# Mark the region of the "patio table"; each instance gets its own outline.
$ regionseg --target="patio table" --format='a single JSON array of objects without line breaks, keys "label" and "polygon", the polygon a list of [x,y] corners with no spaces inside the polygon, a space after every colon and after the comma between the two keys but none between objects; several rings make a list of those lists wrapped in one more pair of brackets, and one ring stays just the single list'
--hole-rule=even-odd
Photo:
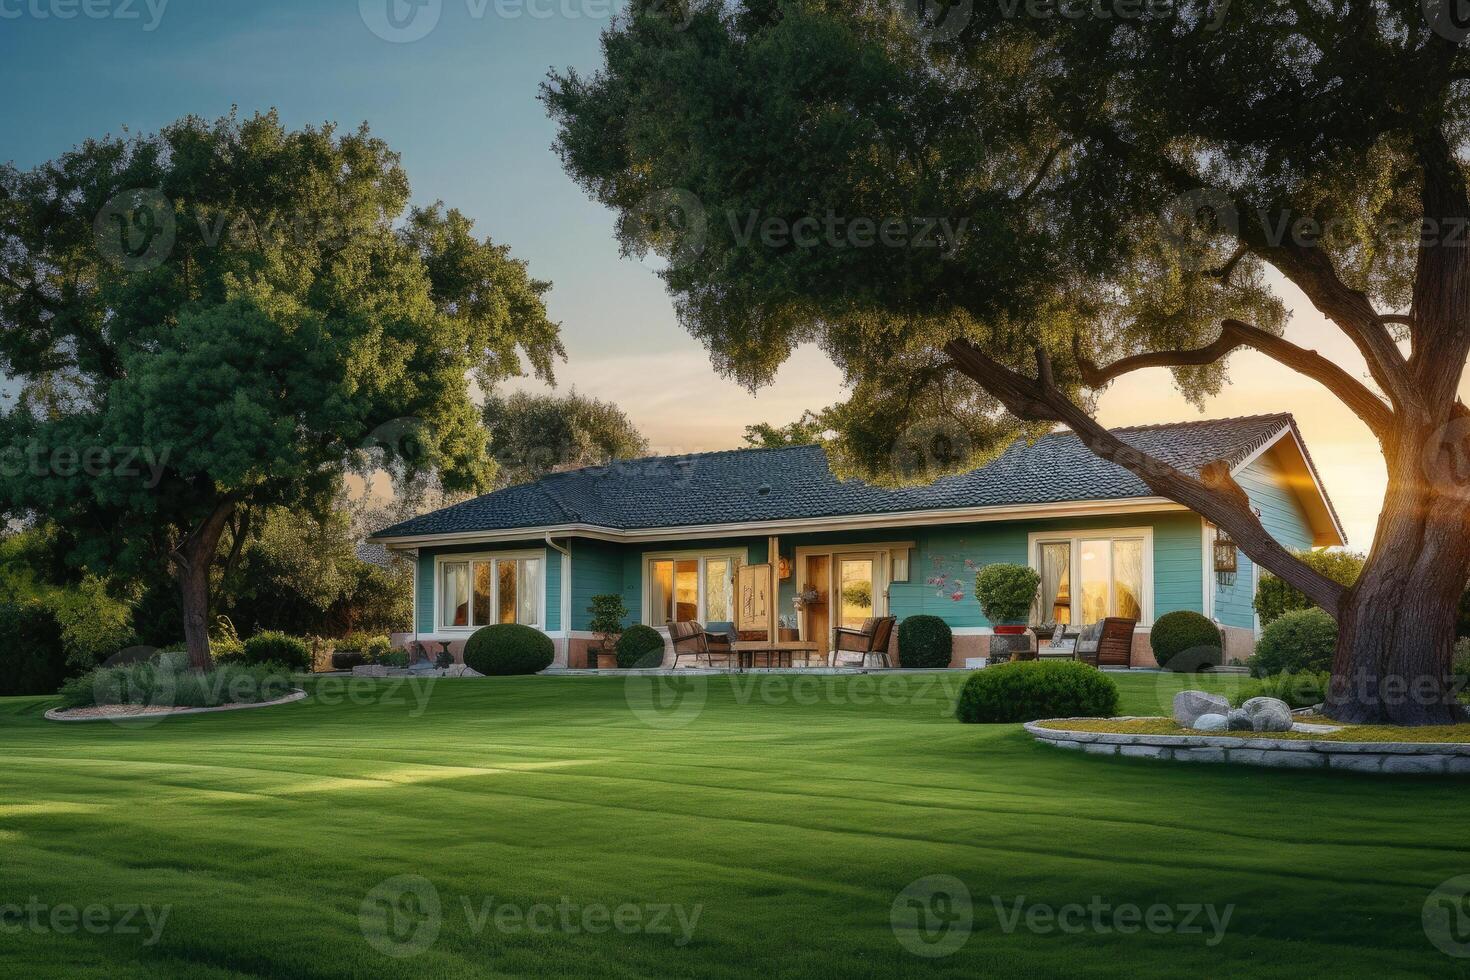
[{"label": "patio table", "polygon": [[819,651],[819,645],[813,641],[778,641],[758,640],[756,641],[738,641],[731,645],[739,660],[741,669],[754,668],[757,655],[765,654],[769,667],[773,656],[780,665],[789,667],[793,665],[793,654],[804,653],[804,660],[809,666],[811,657]]}]

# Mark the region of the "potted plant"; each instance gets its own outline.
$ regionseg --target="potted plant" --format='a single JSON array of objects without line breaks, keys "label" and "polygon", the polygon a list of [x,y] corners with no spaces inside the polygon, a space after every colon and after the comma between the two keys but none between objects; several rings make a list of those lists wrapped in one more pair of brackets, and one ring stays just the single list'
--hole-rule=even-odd
[{"label": "potted plant", "polygon": [[980,570],[976,578],[976,594],[984,614],[991,623],[996,633],[1003,635],[1017,635],[1025,632],[1027,619],[1033,606],[1041,578],[1035,570],[1023,565],[998,563],[989,565]]},{"label": "potted plant", "polygon": [[600,640],[599,644],[588,648],[588,665],[603,669],[615,669],[617,665],[616,643],[623,629],[623,622],[629,613],[620,594],[601,594],[593,596],[588,610],[591,614],[590,629]]}]

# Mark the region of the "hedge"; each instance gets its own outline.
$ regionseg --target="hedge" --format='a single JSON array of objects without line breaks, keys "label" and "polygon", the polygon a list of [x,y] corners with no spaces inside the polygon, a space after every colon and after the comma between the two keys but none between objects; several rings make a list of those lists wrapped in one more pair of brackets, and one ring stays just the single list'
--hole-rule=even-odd
[{"label": "hedge", "polygon": [[486,676],[528,675],[543,670],[553,662],[555,653],[551,639],[539,631],[519,624],[497,624],[479,629],[467,641],[464,652],[464,663],[471,669]]},{"label": "hedge", "polygon": [[1248,662],[1254,677],[1266,677],[1283,673],[1330,671],[1332,665],[1338,633],[1337,623],[1324,611],[1313,608],[1286,613],[1264,628],[1255,653]]},{"label": "hedge", "polygon": [[940,617],[929,615],[915,615],[904,619],[898,627],[899,663],[904,668],[939,669],[948,667],[952,657],[953,635],[950,626]]},{"label": "hedge", "polygon": [[294,671],[303,672],[308,671],[311,665],[310,654],[307,644],[303,640],[278,632],[267,631],[256,634],[244,643],[244,661],[250,665],[278,664]]},{"label": "hedge", "polygon": [[616,647],[617,663],[620,668],[656,668],[662,665],[665,648],[664,637],[654,629],[645,625],[638,624],[630,627],[619,637]]},{"label": "hedge", "polygon": [[1076,661],[1031,661],[1009,663],[983,669],[973,674],[962,688],[956,707],[956,718],[964,723],[1010,723],[1052,718],[1079,717],[1109,717],[1118,714],[1119,692],[1114,681],[1096,669]]},{"label": "hedge", "polygon": [[22,603],[0,603],[0,635],[5,638],[0,656],[0,696],[47,695],[55,693],[69,674],[62,627],[53,609],[36,602]]},{"label": "hedge", "polygon": [[1165,614],[1155,622],[1150,634],[1150,642],[1155,658],[1161,667],[1178,672],[1192,672],[1208,666],[1220,666],[1223,655],[1221,634],[1218,627],[1203,615],[1192,611],[1180,610]]}]

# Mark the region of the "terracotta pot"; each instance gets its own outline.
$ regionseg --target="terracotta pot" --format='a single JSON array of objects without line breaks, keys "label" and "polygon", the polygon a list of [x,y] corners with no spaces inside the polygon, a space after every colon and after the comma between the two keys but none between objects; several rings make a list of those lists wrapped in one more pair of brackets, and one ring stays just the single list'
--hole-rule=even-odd
[{"label": "terracotta pot", "polygon": [[616,656],[616,652],[607,652],[599,651],[596,656],[597,669],[602,670],[608,670],[617,669],[618,665]]},{"label": "terracotta pot", "polygon": [[1023,624],[1004,624],[994,626],[994,632],[999,635],[1020,635],[1026,633],[1026,626]]}]

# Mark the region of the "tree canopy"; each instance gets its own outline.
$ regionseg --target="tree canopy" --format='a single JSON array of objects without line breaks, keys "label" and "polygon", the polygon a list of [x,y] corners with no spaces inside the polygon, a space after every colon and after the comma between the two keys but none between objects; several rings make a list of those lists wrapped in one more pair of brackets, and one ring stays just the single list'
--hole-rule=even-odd
[{"label": "tree canopy", "polygon": [[769,449],[820,443],[828,426],[822,414],[807,409],[799,419],[783,426],[778,426],[764,422],[746,426],[743,438],[748,447]]},{"label": "tree canopy", "polygon": [[495,472],[468,388],[472,375],[488,383],[524,369],[548,378],[563,350],[542,301],[549,284],[535,279],[503,246],[474,236],[470,220],[444,206],[409,207],[409,183],[396,154],[365,128],[344,132],[331,125],[290,130],[271,113],[208,122],[191,116],[146,137],[96,139],[32,170],[0,167],[0,371],[22,383],[17,405],[0,417],[0,505],[7,514],[44,514],[70,532],[74,561],[101,568],[173,567],[180,575],[190,650],[198,665],[205,661],[208,575],[223,528],[242,504],[326,512],[345,468],[371,456],[401,475],[433,468],[448,488],[481,489]]},{"label": "tree canopy", "polygon": [[491,454],[498,467],[498,479],[504,486],[529,482],[555,471],[606,464],[615,459],[634,458],[648,453],[648,442],[617,405],[571,392],[564,396],[518,392],[507,395],[492,393],[485,402],[484,423],[489,433]]}]

